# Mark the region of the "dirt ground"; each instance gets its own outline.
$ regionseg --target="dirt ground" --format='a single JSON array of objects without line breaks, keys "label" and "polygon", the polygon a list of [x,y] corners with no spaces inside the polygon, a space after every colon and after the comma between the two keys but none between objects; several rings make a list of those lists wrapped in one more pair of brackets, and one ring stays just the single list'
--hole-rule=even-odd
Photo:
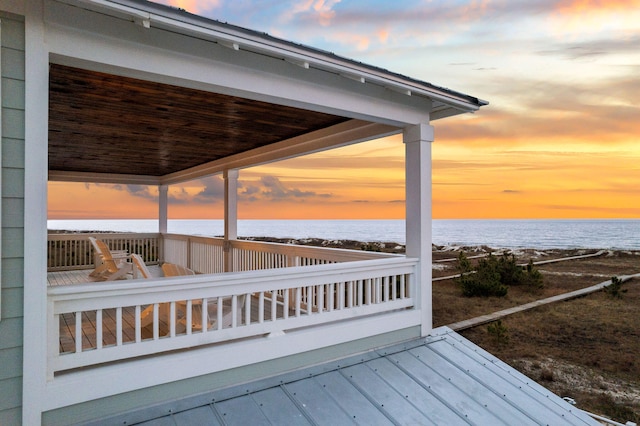
[{"label": "dirt ground", "polygon": [[[489,332],[488,325],[478,326],[459,333],[559,395],[574,398],[579,408],[609,417],[619,422],[640,421],[640,277],[623,284],[620,297],[614,297],[602,291],[580,298],[548,305],[507,317],[501,321],[502,333]],[[434,326],[444,325],[558,294],[594,285],[616,277],[640,273],[640,251],[606,251],[599,256],[536,266],[544,277],[544,289],[532,293],[513,286],[505,298],[467,298],[462,296],[454,279],[435,281],[433,287],[434,313]],[[598,250],[522,250],[514,252],[519,263],[525,263],[531,258],[534,262],[551,259],[594,253]],[[434,277],[446,277],[457,273],[455,261],[441,261],[457,257],[458,252],[434,251]],[[464,250],[468,257],[491,252],[489,248]]]}]

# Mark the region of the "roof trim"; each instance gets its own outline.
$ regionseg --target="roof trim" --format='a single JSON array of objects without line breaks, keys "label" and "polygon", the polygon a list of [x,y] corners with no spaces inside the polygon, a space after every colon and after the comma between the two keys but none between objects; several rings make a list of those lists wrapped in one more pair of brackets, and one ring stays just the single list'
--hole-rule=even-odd
[{"label": "roof trim", "polygon": [[488,105],[487,101],[386,70],[342,57],[329,52],[277,38],[266,34],[189,13],[181,9],[141,0],[54,0],[63,3],[74,5],[83,5],[91,9],[112,14],[139,24],[146,28],[157,27],[209,40],[232,49],[251,51],[279,58],[299,65],[305,68],[315,68],[336,73],[350,79],[378,85],[411,96],[417,95],[441,102],[462,112],[473,112],[483,106]]}]

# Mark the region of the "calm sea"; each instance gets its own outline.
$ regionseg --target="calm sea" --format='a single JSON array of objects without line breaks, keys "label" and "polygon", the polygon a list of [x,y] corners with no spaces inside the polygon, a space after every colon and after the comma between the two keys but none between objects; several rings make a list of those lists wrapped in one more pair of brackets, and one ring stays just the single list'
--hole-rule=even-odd
[{"label": "calm sea", "polygon": [[[595,248],[640,249],[640,220],[433,220],[433,242],[438,245],[486,245],[496,248],[520,248],[524,247],[547,248]],[[238,224],[238,234],[243,237],[318,238],[331,240],[346,239],[371,242],[377,241],[405,243],[404,220],[240,220]],[[158,225],[156,220],[49,220],[49,229],[100,231],[148,232],[158,232]],[[169,220],[168,231],[174,233],[209,236],[221,236],[223,232],[223,220]]]}]

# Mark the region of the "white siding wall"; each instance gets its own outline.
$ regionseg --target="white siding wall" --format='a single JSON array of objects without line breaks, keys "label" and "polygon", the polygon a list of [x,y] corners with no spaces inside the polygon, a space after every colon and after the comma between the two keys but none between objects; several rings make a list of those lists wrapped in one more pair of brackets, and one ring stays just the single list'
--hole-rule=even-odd
[{"label": "white siding wall", "polygon": [[2,158],[1,177],[1,273],[0,370],[0,426],[21,425],[22,385],[23,321],[23,262],[24,204],[24,127],[25,49],[24,24],[22,18],[0,12],[1,72]]}]

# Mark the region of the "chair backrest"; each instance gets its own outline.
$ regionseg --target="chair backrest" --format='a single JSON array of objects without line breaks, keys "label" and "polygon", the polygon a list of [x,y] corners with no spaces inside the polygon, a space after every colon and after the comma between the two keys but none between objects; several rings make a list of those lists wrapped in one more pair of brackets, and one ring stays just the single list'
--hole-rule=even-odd
[{"label": "chair backrest", "polygon": [[103,258],[104,261],[113,261],[113,257],[109,248],[107,244],[100,240],[96,239],[95,238],[95,243],[98,248],[98,251]]},{"label": "chair backrest", "polygon": [[[119,269],[117,262],[115,261],[107,244],[100,240],[93,238],[92,243],[95,244],[96,250],[102,258],[103,263],[105,264],[109,272],[114,273],[118,271]],[[93,237],[89,237],[90,239]]]},{"label": "chair backrest", "polygon": [[132,252],[131,257],[132,262],[141,274],[143,278],[148,279],[152,278],[152,276],[148,268],[140,255],[133,253]]},{"label": "chair backrest", "polygon": [[195,272],[192,270],[183,266],[171,263],[165,263],[161,266],[165,277],[174,276],[195,275]]},{"label": "chair backrest", "polygon": [[93,247],[95,252],[99,255],[102,255],[100,248],[97,243],[98,240],[94,237],[88,237],[88,238],[91,243]]}]

